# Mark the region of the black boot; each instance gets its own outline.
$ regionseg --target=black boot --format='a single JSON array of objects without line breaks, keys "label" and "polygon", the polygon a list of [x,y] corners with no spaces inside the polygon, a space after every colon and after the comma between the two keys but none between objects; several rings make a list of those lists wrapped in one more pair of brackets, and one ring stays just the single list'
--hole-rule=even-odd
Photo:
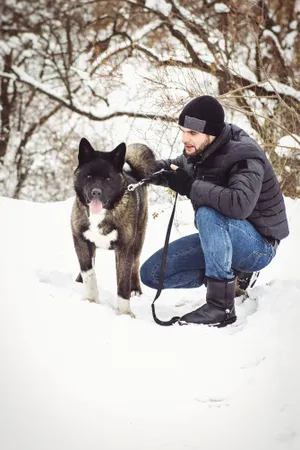
[{"label": "black boot", "polygon": [[228,280],[219,280],[211,278],[207,278],[207,292],[206,299],[207,303],[194,311],[181,317],[178,323],[181,325],[192,323],[197,324],[202,324],[221,327],[234,323],[236,319],[234,303],[236,280],[235,278]]}]

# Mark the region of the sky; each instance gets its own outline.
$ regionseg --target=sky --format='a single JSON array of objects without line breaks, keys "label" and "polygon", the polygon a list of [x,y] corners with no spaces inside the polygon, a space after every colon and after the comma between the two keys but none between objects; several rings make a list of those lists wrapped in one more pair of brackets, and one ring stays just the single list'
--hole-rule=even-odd
[{"label": "sky", "polygon": [[[290,236],[283,240],[272,263],[262,271],[256,285],[251,289],[247,300],[236,299],[237,323],[222,329],[194,325],[161,327],[152,322],[151,304],[156,291],[143,286],[143,296],[132,298],[131,307],[137,318],[116,315],[116,283],[113,251],[97,250],[96,267],[101,304],[93,304],[83,299],[83,284],[75,283],[78,267],[70,229],[70,216],[73,198],[57,203],[37,203],[0,197],[1,226],[0,241],[0,267],[1,273],[0,296],[0,448],[4,450],[95,450],[185,449],[272,450],[295,450],[300,448],[300,361],[298,344],[300,336],[300,279],[297,262],[300,252],[300,201],[287,198],[286,203],[290,227]],[[205,302],[205,288],[164,291],[156,303],[157,315],[163,320],[192,310]],[[162,246],[172,206],[170,201],[151,204],[142,262],[153,252]],[[179,200],[171,240],[195,231],[192,208],[188,200]]]}]

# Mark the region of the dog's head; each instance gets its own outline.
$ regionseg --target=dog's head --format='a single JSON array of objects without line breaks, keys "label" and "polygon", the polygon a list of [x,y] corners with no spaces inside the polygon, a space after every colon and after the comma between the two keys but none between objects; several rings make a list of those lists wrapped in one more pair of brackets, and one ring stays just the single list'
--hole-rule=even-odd
[{"label": "dog's head", "polygon": [[79,145],[78,161],[78,165],[74,175],[74,186],[77,196],[84,205],[89,207],[91,213],[99,213],[103,209],[111,209],[116,201],[120,199],[125,190],[122,174],[122,170],[125,160],[126,146],[124,142],[119,145],[113,150],[109,152],[95,151],[87,139],[82,138]]}]

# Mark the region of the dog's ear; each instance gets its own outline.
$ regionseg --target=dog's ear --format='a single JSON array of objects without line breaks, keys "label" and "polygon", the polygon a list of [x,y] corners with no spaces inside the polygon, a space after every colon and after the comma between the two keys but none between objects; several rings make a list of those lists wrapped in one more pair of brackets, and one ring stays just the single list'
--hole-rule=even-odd
[{"label": "dog's ear", "polygon": [[95,151],[87,139],[83,138],[82,138],[80,142],[79,147],[78,159],[79,165],[83,165],[83,164],[92,160],[95,153]]},{"label": "dog's ear", "polygon": [[112,160],[114,166],[118,172],[121,172],[125,161],[126,145],[125,143],[121,143],[112,151],[110,153]]}]

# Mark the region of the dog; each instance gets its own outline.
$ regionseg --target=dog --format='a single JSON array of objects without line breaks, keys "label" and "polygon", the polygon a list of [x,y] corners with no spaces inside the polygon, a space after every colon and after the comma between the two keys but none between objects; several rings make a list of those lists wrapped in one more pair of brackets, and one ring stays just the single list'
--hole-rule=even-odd
[{"label": "dog", "polygon": [[[151,175],[156,166],[155,157],[151,149],[142,144],[132,144],[127,147],[124,142],[111,151],[95,151],[87,139],[82,138],[79,145],[78,166],[74,173],[74,187],[76,195],[72,210],[71,225],[75,250],[79,261],[80,273],[75,281],[84,283],[85,297],[91,302],[99,302],[95,264],[96,248],[115,250],[118,301],[117,308],[119,314],[127,314],[134,317],[130,307],[130,296],[142,294],[139,275],[140,257],[145,236],[148,215],[147,198],[147,188],[143,185],[132,192],[127,191],[127,186]],[[123,168],[128,167],[129,171]]]}]

